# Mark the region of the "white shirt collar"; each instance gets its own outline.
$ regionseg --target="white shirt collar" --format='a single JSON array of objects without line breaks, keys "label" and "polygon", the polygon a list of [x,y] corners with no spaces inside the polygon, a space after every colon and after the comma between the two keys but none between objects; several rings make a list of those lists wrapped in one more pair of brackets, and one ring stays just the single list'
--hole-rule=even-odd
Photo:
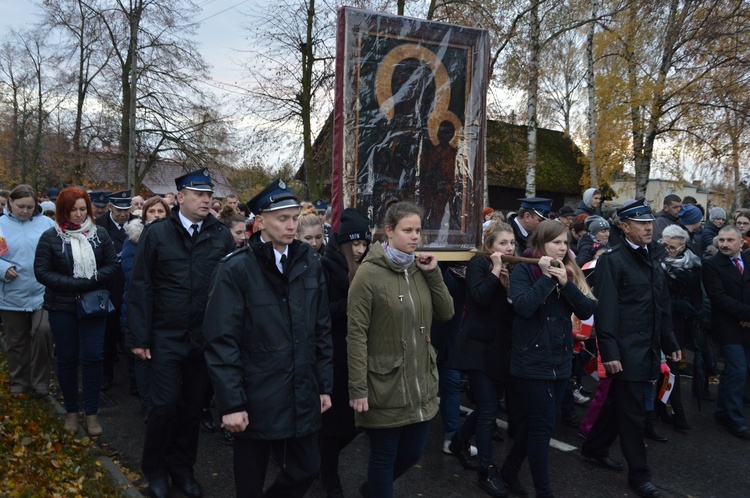
[{"label": "white shirt collar", "polygon": [[111,221],[119,228],[117,229],[122,228],[127,225],[127,221],[126,223],[121,225],[120,223],[119,223],[113,218],[112,213],[113,212],[109,211],[109,214]]},{"label": "white shirt collar", "polygon": [[181,222],[186,231],[192,236],[191,225],[196,224],[198,225],[198,230],[200,233],[201,227],[202,229],[203,220],[199,221],[200,222],[195,223],[186,218],[182,213],[178,211],[178,215]]},{"label": "white shirt collar", "polygon": [[518,217],[516,217],[515,216],[514,221],[519,228],[524,237],[528,237],[529,234],[525,229],[520,223],[518,220]]},{"label": "white shirt collar", "polygon": [[[642,247],[631,242],[629,239],[625,238],[626,242],[635,250],[636,250]],[[647,253],[649,252],[647,246],[643,246]]]},{"label": "white shirt collar", "polygon": [[[281,261],[281,257],[282,255],[286,255],[288,259],[288,249],[289,245],[285,246],[285,250],[282,252],[277,251],[275,247],[274,246],[274,250],[275,262],[277,267],[281,273],[284,273],[283,266],[282,268]],[[261,242],[265,244],[266,242],[263,238],[262,233],[260,237]]]}]

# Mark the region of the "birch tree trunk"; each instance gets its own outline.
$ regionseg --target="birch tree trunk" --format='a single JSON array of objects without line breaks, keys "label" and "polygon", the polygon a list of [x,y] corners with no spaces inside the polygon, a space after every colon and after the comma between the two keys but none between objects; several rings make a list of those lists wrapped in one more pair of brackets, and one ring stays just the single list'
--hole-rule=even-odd
[{"label": "birch tree trunk", "polygon": [[536,156],[537,134],[537,104],[539,80],[540,25],[539,12],[539,0],[531,0],[530,21],[530,44],[529,75],[527,105],[527,141],[526,184],[525,197],[536,197]]}]

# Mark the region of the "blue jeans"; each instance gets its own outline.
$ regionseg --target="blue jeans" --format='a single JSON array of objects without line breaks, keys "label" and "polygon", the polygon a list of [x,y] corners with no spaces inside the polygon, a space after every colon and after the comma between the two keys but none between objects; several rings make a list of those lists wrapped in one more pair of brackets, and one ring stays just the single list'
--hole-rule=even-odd
[{"label": "blue jeans", "polygon": [[393,498],[393,482],[407,471],[422,458],[429,434],[429,421],[425,421],[395,428],[377,429],[367,429],[366,432],[370,439],[370,456],[368,468],[368,476],[369,496],[380,498]]},{"label": "blue jeans", "polygon": [[507,456],[503,467],[505,472],[511,475],[517,475],[524,461],[528,457],[529,465],[538,497],[553,495],[549,473],[549,444],[555,424],[555,417],[560,407],[569,378],[553,380],[514,379],[522,394],[523,412],[524,416],[520,424],[511,449]]},{"label": "blue jeans", "polygon": [[79,412],[78,389],[78,367],[81,363],[85,415],[91,415],[97,414],[99,406],[99,391],[101,386],[103,373],[103,362],[104,332],[106,317],[95,317],[79,319],[76,314],[58,311],[49,311],[49,322],[56,346],[58,382],[63,395],[65,408],[68,413],[75,413]]},{"label": "blue jeans", "polygon": [[656,387],[656,383],[650,381],[645,383],[644,384],[644,406],[646,412],[655,412]]},{"label": "blue jeans", "polygon": [[460,402],[461,372],[456,370],[438,365],[440,400],[439,409],[441,417],[443,431],[445,439],[451,439],[454,434],[459,431],[461,426],[460,421]]},{"label": "blue jeans", "polygon": [[748,424],[743,414],[743,398],[748,371],[750,367],[750,347],[737,344],[721,345],[721,351],[724,358],[724,370],[721,376],[718,388],[717,407],[714,415],[717,420],[735,429]]},{"label": "blue jeans", "polygon": [[476,409],[469,415],[461,428],[459,435],[462,440],[467,441],[475,434],[479,462],[481,467],[486,468],[493,462],[492,443],[492,436],[496,428],[496,421],[498,406],[498,393],[496,383],[488,376],[484,372],[473,370],[468,372],[469,382],[476,399]]}]

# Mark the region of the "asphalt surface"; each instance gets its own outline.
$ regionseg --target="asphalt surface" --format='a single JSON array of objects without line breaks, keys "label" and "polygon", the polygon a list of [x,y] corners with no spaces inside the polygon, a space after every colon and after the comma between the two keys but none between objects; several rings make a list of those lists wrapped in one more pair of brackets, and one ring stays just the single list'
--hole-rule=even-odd
[{"label": "asphalt surface", "polygon": [[[689,435],[680,434],[662,422],[656,422],[657,429],[670,438],[666,444],[647,440],[648,456],[653,475],[653,481],[666,497],[750,497],[750,441],[737,438],[716,424],[711,416],[716,402],[704,401],[700,412],[696,400],[689,398],[690,380],[683,377],[682,384],[689,424],[694,428]],[[628,487],[626,473],[609,471],[592,466],[580,456],[581,439],[577,430],[559,423],[550,450],[550,464],[552,483],[557,497],[605,497],[636,496]],[[124,474],[139,478],[144,427],[137,398],[128,394],[124,360],[121,356],[116,366],[115,387],[102,395],[101,422],[105,432],[98,442],[106,452],[125,467]],[[439,416],[431,423],[431,436],[422,462],[395,483],[396,496],[456,498],[489,496],[476,486],[476,474],[462,469],[456,459],[442,452],[443,440]],[[231,447],[224,443],[219,433],[209,433],[201,430],[196,477],[202,485],[206,497],[234,497]],[[368,454],[368,439],[363,433],[343,451],[341,459],[341,475],[346,497],[359,497],[358,486],[365,480]],[[510,446],[510,441],[494,443],[495,458],[501,464]],[[526,463],[520,477],[533,497],[533,483]],[[324,493],[316,481],[307,495],[314,498],[325,497]],[[617,441],[611,452],[611,457],[623,461]],[[145,480],[141,477],[134,483],[145,494]],[[276,473],[274,465],[269,465],[269,484]],[[586,407],[577,407],[578,413],[583,417]],[[183,496],[177,491],[173,490],[173,497]],[[715,395],[717,386],[712,384],[711,389]],[[746,416],[750,416],[750,409],[746,409]]]}]

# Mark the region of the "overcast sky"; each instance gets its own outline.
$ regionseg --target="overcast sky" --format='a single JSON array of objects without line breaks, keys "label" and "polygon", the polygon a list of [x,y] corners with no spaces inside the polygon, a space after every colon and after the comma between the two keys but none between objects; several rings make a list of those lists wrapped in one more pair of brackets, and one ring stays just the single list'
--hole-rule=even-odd
[{"label": "overcast sky", "polygon": [[[242,14],[251,14],[258,0],[196,0],[196,4],[202,8],[202,12],[196,14],[195,21],[202,21],[196,39],[205,58],[212,68],[212,77],[219,82],[234,83],[238,81],[240,73],[231,61],[237,55],[232,51],[243,48],[246,39],[240,25],[248,19]],[[0,0],[0,11],[2,15],[0,22],[0,36],[4,36],[12,29],[23,29],[38,21],[41,8],[34,2],[27,0]]]}]

